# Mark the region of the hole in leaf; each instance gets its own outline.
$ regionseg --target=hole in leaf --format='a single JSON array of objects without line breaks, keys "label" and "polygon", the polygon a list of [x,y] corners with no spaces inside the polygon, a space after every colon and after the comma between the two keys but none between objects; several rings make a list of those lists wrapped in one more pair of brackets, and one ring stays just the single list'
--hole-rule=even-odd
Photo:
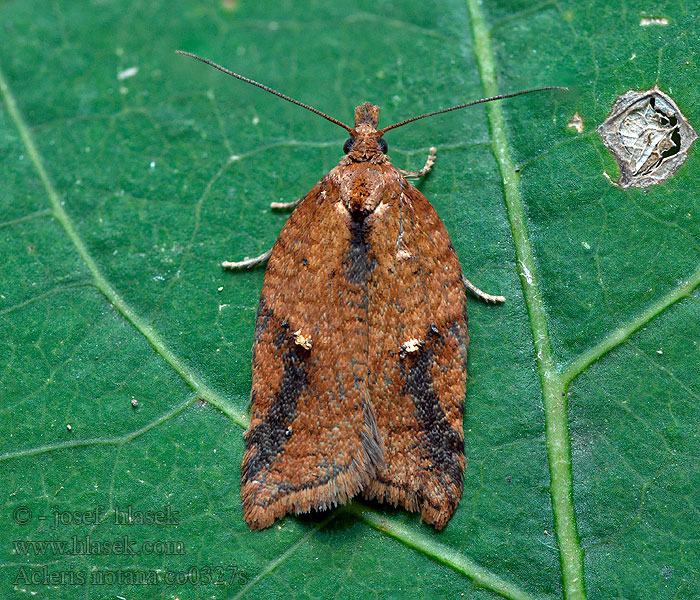
[{"label": "hole in leaf", "polygon": [[685,160],[688,150],[697,137],[697,135],[673,100],[655,86],[649,91],[630,91],[618,98],[608,118],[597,129],[605,145],[611,152],[617,161],[620,169],[620,178],[617,184],[621,187],[647,187],[661,183],[675,173]]}]

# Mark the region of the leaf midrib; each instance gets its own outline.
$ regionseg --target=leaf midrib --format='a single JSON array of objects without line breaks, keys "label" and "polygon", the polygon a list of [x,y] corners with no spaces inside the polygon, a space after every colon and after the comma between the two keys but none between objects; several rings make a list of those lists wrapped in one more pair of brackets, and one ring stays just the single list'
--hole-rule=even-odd
[{"label": "leaf midrib", "polygon": [[[563,590],[566,600],[586,600],[583,572],[583,553],[577,530],[574,509],[570,441],[568,429],[566,390],[553,359],[543,299],[539,287],[533,250],[529,238],[519,184],[519,177],[509,150],[504,117],[500,102],[493,102],[486,106],[491,133],[492,149],[502,177],[505,203],[514,243],[520,280],[527,309],[541,384],[545,415],[545,433],[550,475],[550,493],[556,534],[558,542]],[[474,49],[485,95],[492,96],[498,93],[490,35],[479,0],[466,0],[471,19]]]},{"label": "leaf midrib", "polygon": [[[486,105],[491,134],[492,150],[498,164],[504,187],[504,198],[516,252],[519,276],[529,319],[545,410],[546,442],[550,475],[550,495],[559,550],[564,597],[568,600],[586,600],[583,552],[577,529],[573,498],[572,462],[568,426],[567,393],[569,384],[589,366],[630,337],[633,333],[681,299],[687,297],[700,283],[700,268],[662,298],[652,304],[638,315],[613,331],[597,344],[565,365],[558,367],[554,359],[547,324],[547,317],[543,298],[540,291],[534,255],[528,234],[524,209],[519,186],[519,176],[509,150],[504,117],[499,101]],[[479,68],[485,97],[498,95],[495,67],[490,42],[490,32],[483,14],[480,0],[466,0],[471,20],[475,54]]]}]

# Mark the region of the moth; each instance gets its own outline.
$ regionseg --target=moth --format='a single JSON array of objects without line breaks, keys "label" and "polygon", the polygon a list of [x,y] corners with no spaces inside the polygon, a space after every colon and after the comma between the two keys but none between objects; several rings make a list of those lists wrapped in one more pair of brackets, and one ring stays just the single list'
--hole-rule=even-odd
[{"label": "moth", "polygon": [[287,513],[297,514],[339,506],[358,496],[418,512],[424,521],[441,530],[453,515],[462,496],[465,464],[463,421],[468,337],[466,289],[488,302],[503,302],[504,297],[487,295],[465,279],[445,226],[430,203],[407,179],[427,175],[435,161],[434,147],[420,171],[396,169],[387,155],[386,132],[419,119],[480,103],[550,88],[542,88],[488,98],[421,115],[378,129],[379,108],[367,101],[356,108],[352,128],[318,110],[198,56],[180,52],[324,117],[349,132],[340,162],[297,202],[271,251],[251,260],[222,264],[226,268],[241,268],[268,261],[255,326],[250,425],[245,434],[246,448],[242,463],[241,492],[244,518],[251,529],[265,528]]}]

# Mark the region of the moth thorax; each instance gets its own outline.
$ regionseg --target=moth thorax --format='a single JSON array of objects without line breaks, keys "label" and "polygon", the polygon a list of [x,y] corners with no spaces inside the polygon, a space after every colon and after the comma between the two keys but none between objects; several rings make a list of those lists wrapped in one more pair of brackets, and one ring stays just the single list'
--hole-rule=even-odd
[{"label": "moth thorax", "polygon": [[366,165],[362,168],[352,167],[347,169],[341,183],[341,194],[346,208],[353,218],[363,218],[373,212],[383,199],[386,184],[382,172],[370,165]]}]

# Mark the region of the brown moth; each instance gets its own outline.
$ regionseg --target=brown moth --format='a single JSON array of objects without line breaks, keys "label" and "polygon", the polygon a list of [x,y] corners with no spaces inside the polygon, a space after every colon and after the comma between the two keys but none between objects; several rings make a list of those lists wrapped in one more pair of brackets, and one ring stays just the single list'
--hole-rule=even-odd
[{"label": "brown moth", "polygon": [[353,128],[319,111],[195,55],[180,52],[308,109],[349,131],[342,160],[298,202],[270,252],[240,263],[222,263],[225,268],[248,267],[268,260],[255,328],[251,421],[245,434],[246,448],[242,464],[241,491],[244,518],[251,529],[265,528],[284,515],[327,509],[345,503],[358,495],[420,513],[423,520],[441,530],[455,512],[462,494],[465,463],[463,425],[468,336],[465,288],[487,302],[501,302],[505,298],[487,295],[466,280],[444,224],[424,195],[406,180],[410,177],[421,177],[431,170],[436,152],[432,148],[424,169],[410,173],[391,164],[383,136],[387,131],[424,117],[537,90],[488,98],[423,115],[378,130],[379,107],[367,102],[356,108]]}]

